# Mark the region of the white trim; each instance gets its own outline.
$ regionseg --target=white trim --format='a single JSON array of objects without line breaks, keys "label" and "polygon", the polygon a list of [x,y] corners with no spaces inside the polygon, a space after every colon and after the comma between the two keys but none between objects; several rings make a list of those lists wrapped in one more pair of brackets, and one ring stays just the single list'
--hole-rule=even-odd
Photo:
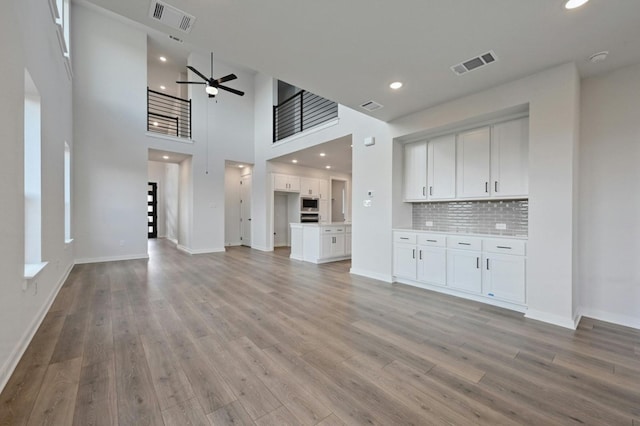
[{"label": "white trim", "polygon": [[378,273],[360,269],[356,268],[350,268],[350,274],[361,276],[385,282],[386,283],[392,283],[393,281],[391,275]]},{"label": "white trim", "polygon": [[234,242],[226,243],[226,247],[232,247],[241,246],[242,244],[242,242],[241,241],[238,241]]},{"label": "white trim", "polygon": [[148,252],[143,254],[134,255],[114,256],[110,256],[94,258],[83,258],[75,260],[75,264],[80,264],[97,263],[117,261],[133,260],[144,259],[148,259],[149,257]]},{"label": "white trim", "polygon": [[569,329],[574,330],[576,329],[576,319],[570,318],[541,311],[536,310],[528,309],[525,314],[525,318],[536,320]]},{"label": "white trim", "polygon": [[36,278],[44,269],[47,266],[48,262],[42,262],[38,263],[30,263],[24,264],[24,276],[25,280],[30,281]]},{"label": "white trim", "polygon": [[339,124],[340,118],[336,116],[336,118],[320,124],[316,126],[275,142],[270,146],[273,148],[278,147],[285,144],[293,141],[307,136],[333,126]]},{"label": "white trim", "polygon": [[70,263],[67,269],[42,306],[23,335],[7,360],[0,370],[0,393],[4,388],[14,372],[20,360],[24,354],[52,305],[62,286],[67,279],[74,265],[73,263]]},{"label": "white trim", "polygon": [[640,317],[635,317],[613,313],[601,310],[586,308],[580,308],[581,317],[587,317],[606,322],[608,322],[628,327],[634,328],[640,330]]},{"label": "white trim", "polygon": [[491,298],[478,294],[467,293],[446,287],[419,282],[401,278],[395,278],[395,282],[399,284],[407,285],[452,296],[475,301],[523,313],[527,310],[526,306],[497,299]]},{"label": "white trim", "polygon": [[193,255],[201,254],[216,253],[224,252],[226,251],[224,247],[223,248],[219,248],[197,249],[192,249],[179,244],[177,246],[178,250],[182,251],[188,254]]},{"label": "white trim", "polygon": [[166,240],[169,241],[177,246],[178,244],[178,240],[174,238],[165,237]]},{"label": "white trim", "polygon": [[73,243],[74,241],[74,239],[72,238],[70,239],[66,239],[65,241],[65,245],[67,245],[67,246]]},{"label": "white trim", "polygon": [[289,258],[293,260],[302,261],[304,261],[303,257],[294,255],[295,254],[291,254]]},{"label": "white trim", "polygon": [[254,249],[265,252],[272,252],[273,250],[273,248],[271,248],[264,246],[260,246],[252,245],[251,248]]},{"label": "white trim", "polygon": [[146,131],[145,133],[147,137],[151,137],[153,138],[167,140],[175,142],[183,143],[188,144],[194,144],[196,140],[186,138],[182,138],[173,136],[164,135],[153,132]]}]

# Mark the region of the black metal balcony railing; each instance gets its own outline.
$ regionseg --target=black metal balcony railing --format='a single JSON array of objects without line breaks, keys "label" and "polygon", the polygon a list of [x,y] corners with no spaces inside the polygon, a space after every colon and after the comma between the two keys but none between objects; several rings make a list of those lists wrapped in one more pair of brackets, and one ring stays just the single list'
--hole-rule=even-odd
[{"label": "black metal balcony railing", "polygon": [[275,142],[318,125],[334,118],[338,117],[338,105],[334,102],[307,91],[302,90],[273,108],[273,141]]},{"label": "black metal balcony railing", "polygon": [[191,100],[183,99],[152,90],[147,88],[147,131],[172,136],[191,139]]}]

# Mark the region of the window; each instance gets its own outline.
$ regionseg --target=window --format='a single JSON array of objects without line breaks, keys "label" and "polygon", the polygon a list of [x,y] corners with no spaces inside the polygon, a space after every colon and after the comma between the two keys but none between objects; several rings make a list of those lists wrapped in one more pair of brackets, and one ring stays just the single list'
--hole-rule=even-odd
[{"label": "window", "polygon": [[65,242],[69,243],[72,239],[71,234],[71,154],[70,147],[66,141],[64,144],[64,223],[65,235],[64,233]]},{"label": "window", "polygon": [[42,220],[41,209],[41,101],[39,93],[28,71],[25,69],[24,134],[24,192],[25,200],[24,211],[25,233],[25,264],[41,264],[41,243],[42,239],[41,224]]}]

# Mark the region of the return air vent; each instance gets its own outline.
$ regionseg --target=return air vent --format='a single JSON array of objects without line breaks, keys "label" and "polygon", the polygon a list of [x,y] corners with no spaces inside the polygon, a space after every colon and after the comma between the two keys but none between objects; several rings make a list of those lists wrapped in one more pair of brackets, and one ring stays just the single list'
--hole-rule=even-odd
[{"label": "return air vent", "polygon": [[475,70],[489,64],[497,61],[497,57],[493,51],[490,51],[477,57],[472,58],[465,61],[459,64],[452,66],[451,69],[456,75],[461,75],[473,70]]},{"label": "return air vent", "polygon": [[160,22],[161,23],[174,29],[176,29],[186,33],[190,32],[196,19],[195,17],[161,1],[157,0],[152,0],[149,11],[149,17]]},{"label": "return air vent", "polygon": [[362,108],[368,111],[374,111],[383,108],[383,105],[380,104],[374,101],[370,100],[370,101],[364,103],[360,105]]}]

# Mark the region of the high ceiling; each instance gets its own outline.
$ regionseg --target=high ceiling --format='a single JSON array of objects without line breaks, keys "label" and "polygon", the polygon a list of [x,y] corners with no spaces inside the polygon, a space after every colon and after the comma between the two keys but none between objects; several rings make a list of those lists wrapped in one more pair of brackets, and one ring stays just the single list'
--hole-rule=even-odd
[{"label": "high ceiling", "polygon": [[[316,1],[304,0],[166,0],[170,4],[195,16],[197,20],[190,35],[172,30],[148,18],[150,0],[88,0],[93,3],[168,34],[172,34],[205,51],[213,50],[218,57],[226,61],[237,63],[303,88],[358,110],[363,102],[373,99],[385,107],[369,114],[387,121],[459,97],[507,82],[565,62],[575,61],[582,76],[589,76],[640,62],[640,0],[592,0],[580,9],[565,11],[561,0],[408,0],[402,2],[385,0]],[[449,67],[493,49],[499,59],[496,63],[458,77]],[[590,55],[606,49],[611,53],[605,62],[593,64],[587,60]],[[404,88],[393,92],[388,84],[397,80],[404,82]]]},{"label": "high ceiling", "polygon": [[[351,148],[352,139],[349,135],[299,151],[276,158],[272,159],[271,161],[318,169],[323,169],[341,173],[352,174],[352,146]],[[294,159],[297,162],[293,163]]]}]

